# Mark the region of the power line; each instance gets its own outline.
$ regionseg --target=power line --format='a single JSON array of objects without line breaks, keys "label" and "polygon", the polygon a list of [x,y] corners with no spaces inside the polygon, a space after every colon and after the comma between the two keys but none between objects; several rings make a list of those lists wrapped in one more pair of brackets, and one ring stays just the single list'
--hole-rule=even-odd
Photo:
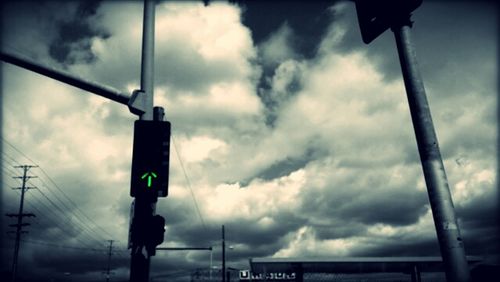
[{"label": "power line", "polygon": [[[45,221],[45,226],[43,226],[36,221],[34,222],[43,230],[45,230],[51,226],[57,227],[60,232],[56,233],[60,241],[65,241],[64,237],[62,237],[62,234],[69,234],[74,233],[74,231],[68,232],[67,228],[71,226],[75,226],[69,217],[67,213],[60,213],[54,211],[55,209],[48,206],[45,202],[41,200],[37,193],[31,193],[32,197],[30,198],[37,202],[39,207],[43,206],[45,211],[45,212],[29,201],[26,201],[26,204],[37,212],[37,214],[41,216],[37,217],[37,220],[41,220]],[[95,242],[99,242],[96,238],[91,237],[85,232],[80,232],[79,235],[84,235],[84,237],[78,236],[70,237],[75,239],[85,246],[90,246],[95,245]],[[61,217],[61,215],[67,216],[61,220],[57,220]],[[77,228],[86,231],[77,224]],[[42,216],[46,214],[50,213],[50,216]],[[36,233],[40,238],[41,233]],[[56,236],[53,233],[49,236]]]},{"label": "power line", "polygon": [[9,159],[13,162],[16,164],[14,165],[19,165],[15,159],[7,154],[7,153],[2,150],[2,154],[6,156],[5,157]]},{"label": "power line", "polygon": [[[96,240],[101,241],[106,238],[95,231],[93,229],[86,221],[82,219],[82,216],[92,223],[95,227],[105,233],[109,237],[113,237],[112,235],[101,227],[81,210],[64,192],[46,172],[42,167],[39,167],[43,174],[66,199],[74,208],[70,209],[59,197],[56,193],[52,191],[47,183],[40,179],[40,180],[45,186],[49,192],[53,194],[58,201],[69,210],[73,210],[77,211],[80,215],[79,216],[76,212],[72,212],[75,216],[86,228],[83,229],[89,229],[96,234],[102,238]],[[34,164],[37,165],[37,163],[5,139],[6,138],[1,137],[4,142],[17,152],[29,160]]]},{"label": "power line", "polygon": [[185,179],[189,189],[194,202],[195,207],[198,215],[201,221],[202,225],[206,232],[208,232],[208,228],[207,228],[204,220],[199,208],[194,192],[192,188],[191,183],[188,177],[178,150],[176,144],[174,136],[172,134],[172,143],[173,143],[176,154],[177,157],[180,163]]},{"label": "power line", "polygon": [[[36,199],[37,202],[42,204],[48,211],[49,209],[54,216],[55,217],[42,217],[45,219],[49,218],[54,224],[51,224],[51,222],[46,222],[50,225],[56,226],[60,232],[59,235],[58,233],[60,239],[63,236],[60,234],[71,234],[71,232],[67,232],[65,226],[68,227],[73,225],[65,225],[60,221],[59,220],[53,218],[59,218],[60,216],[59,214],[55,212],[36,196],[35,195],[37,194],[32,194],[34,199]],[[88,246],[92,246],[95,239],[87,235],[84,236],[86,237],[82,238],[78,236],[73,237],[83,245]],[[71,220],[68,218],[66,218],[64,223],[71,223]],[[37,209],[34,205],[31,205]],[[41,212],[39,213],[43,214],[45,213]],[[87,240],[84,240],[84,238],[87,238]],[[85,234],[86,233],[79,233],[81,234]]]},{"label": "power line", "polygon": [[[40,190],[38,190],[46,199],[50,203],[57,209],[59,209],[60,213],[56,213],[53,208],[50,208],[46,206],[46,204],[37,197],[36,194],[32,194],[34,199],[35,199],[46,207],[46,210],[50,210],[50,211],[56,218],[60,216],[61,214],[66,216],[67,217],[66,222],[72,224],[74,223],[70,220],[68,216],[68,212],[64,212],[60,207]],[[82,234],[87,234],[91,235],[89,231],[89,230],[93,231],[93,229],[89,228],[87,224],[86,226],[80,228],[85,231],[87,231]],[[101,242],[101,239],[93,236],[90,236],[91,240],[89,241]],[[3,167],[3,170],[10,173],[15,174],[18,172],[14,172],[7,168],[9,167]],[[66,229],[62,227],[61,223],[57,222],[57,227],[62,231]],[[87,245],[87,244],[78,237],[77,236],[77,240],[81,242],[82,244]],[[59,200],[68,210],[70,212],[69,208],[58,198]],[[15,161],[12,157],[5,153],[5,155]],[[39,211],[39,209],[38,208],[39,214],[44,214]],[[79,217],[80,221],[84,221],[80,218]],[[42,179],[42,183],[46,184],[44,183]],[[11,186],[13,185],[9,185],[7,186]],[[34,206],[32,205],[30,204],[30,206]],[[88,244],[92,245],[92,243]]]},{"label": "power line", "polygon": [[[78,207],[63,191],[54,181],[45,171],[41,166],[40,169],[42,172],[47,178],[62,195],[68,200],[70,204],[72,204],[79,213],[89,221],[93,223],[95,227],[96,227],[106,234],[107,236],[112,237],[114,237],[113,236],[101,227],[94,221],[89,217],[80,209]],[[49,187],[49,186],[44,183],[47,186],[45,187]]]},{"label": "power line", "polygon": [[[48,202],[54,207],[50,208],[44,201],[40,200],[39,196],[37,196],[37,193],[31,193],[33,199],[44,206],[47,212],[43,213],[37,208],[40,214],[45,214],[48,212],[52,214],[52,216],[47,218],[58,218],[65,217],[63,224],[64,223],[68,223],[70,227],[73,223],[77,223],[78,228],[85,232],[79,234],[84,234],[90,238],[89,242],[90,241],[101,242],[101,239],[94,236],[88,231],[88,227],[84,226],[80,226],[79,222],[73,222],[69,216],[71,213],[71,211],[65,212],[58,204],[53,201],[41,190],[37,189],[46,200]],[[65,229],[59,220],[55,220],[56,225],[60,230],[64,232],[66,228]],[[78,237],[76,237],[82,244],[86,245],[88,244],[84,242]],[[31,206],[36,207],[28,201],[27,203]],[[59,212],[55,212],[54,210],[59,210]],[[89,243],[90,245],[93,243]]]},{"label": "power line", "polygon": [[9,142],[2,136],[0,136],[1,139],[12,148],[27,159],[32,163],[32,164],[37,165],[32,159],[27,156],[13,145]]},{"label": "power line", "polygon": [[18,258],[20,247],[21,234],[27,232],[22,231],[22,227],[30,225],[29,223],[23,223],[23,217],[35,217],[35,215],[28,213],[24,213],[24,206],[25,192],[30,189],[35,187],[28,187],[27,184],[28,179],[36,177],[37,176],[28,176],[28,170],[34,166],[28,165],[15,167],[23,169],[23,175],[14,177],[22,179],[22,187],[12,189],[20,189],[21,191],[20,203],[19,210],[17,214],[6,214],[6,216],[11,217],[17,217],[17,224],[10,224],[11,227],[16,227],[16,235],[14,251],[12,269],[12,281],[15,282],[17,274],[18,266]]},{"label": "power line", "polygon": [[[39,189],[37,189],[45,199],[46,199],[63,214],[64,214],[64,212],[60,207],[60,206],[55,203],[44,193]],[[97,242],[101,242],[99,241],[101,240],[93,235],[92,234],[87,227],[83,226],[81,226],[83,231],[87,232],[87,234]],[[69,221],[68,219],[67,222],[73,223],[69,217],[68,216]]]},{"label": "power line", "polygon": [[[41,179],[39,179],[41,183],[42,182],[43,186],[47,188],[47,191],[54,195],[54,198],[58,200],[66,210],[71,211],[75,217],[81,224],[84,230],[86,230],[89,234],[92,233],[97,237],[94,238],[97,238],[96,241],[101,241],[105,237],[104,236],[98,233],[87,223],[85,219],[84,219],[76,213],[75,214],[74,210],[67,206],[65,202],[58,197],[57,194],[52,191],[46,183],[46,182]],[[41,189],[38,190],[42,193],[43,193]],[[95,223],[93,224],[97,226]]]},{"label": "power line", "polygon": [[[79,236],[73,237],[86,247],[95,244],[90,242],[95,242],[100,245],[104,236],[96,231],[97,228],[108,236],[113,237],[109,232],[105,230],[100,226],[91,218],[79,208],[55,182],[42,167],[39,167],[43,175],[39,180],[50,194],[55,195],[52,201],[49,196],[39,189],[40,195],[48,201],[59,213],[54,211],[54,209],[47,206],[36,194],[32,194],[34,199],[52,213],[56,217],[47,217],[52,220],[45,223],[57,227],[60,232],[58,232],[58,238],[61,239],[63,234],[67,233],[65,226],[67,227],[76,224],[83,232],[84,237]],[[4,143],[9,146],[10,151],[16,152],[31,162],[32,164],[37,165],[36,162],[11,143],[1,136],[0,136]],[[6,163],[19,164],[14,157],[8,154],[5,149],[2,153],[2,158]],[[7,166],[2,163],[3,170],[9,174],[17,174]],[[120,250],[115,247],[116,252],[120,257],[129,258],[123,254],[128,250]],[[71,225],[64,225],[59,221],[53,218],[60,218],[61,214],[65,218],[64,222]],[[34,208],[43,215],[36,206],[28,202],[30,206]],[[69,205],[62,199],[57,195],[63,195]],[[59,193],[54,192],[51,186],[57,189]],[[37,222],[36,223],[41,229],[44,226]],[[68,213],[73,214],[74,218],[70,218]],[[69,212],[63,212],[62,206]],[[53,183],[50,185],[46,182]],[[75,207],[70,209],[70,206]],[[61,205],[57,204],[58,201]],[[75,219],[78,221],[71,220]]]},{"label": "power line", "polygon": [[[42,219],[47,220],[47,219],[51,219],[54,224],[50,223],[52,222],[47,222],[48,226],[57,226],[57,228],[61,231],[59,235],[59,239],[61,239],[61,234],[69,234],[69,232],[66,232],[64,226],[60,221],[56,220],[53,219],[55,218],[59,218],[61,213],[57,213],[53,211],[55,209],[48,207],[37,195],[36,197],[36,193],[30,193],[31,196],[32,194],[32,199],[37,201],[36,202],[44,206],[46,211],[50,211],[51,214],[52,212],[52,216],[46,217],[42,216],[48,213],[41,210],[35,205],[29,201],[26,201],[26,204],[30,206],[30,208],[32,208],[40,215],[37,219],[38,222]],[[92,245],[92,243],[87,243],[78,237],[75,237],[80,243],[87,246]],[[40,227],[41,228],[47,228],[35,221]],[[66,222],[70,222],[70,221],[67,217]],[[19,193],[20,195],[20,191],[16,191]],[[37,233],[38,236],[41,233]],[[69,226],[71,225],[67,225],[65,226]]]},{"label": "power line", "polygon": [[[82,251],[89,251],[93,252],[106,253],[106,250],[104,249],[89,248],[77,247],[70,246],[47,242],[44,241],[32,240],[23,239],[20,241],[32,244],[43,245],[52,247],[56,247],[66,249],[70,249]],[[10,238],[8,239],[12,239],[14,238]]]}]

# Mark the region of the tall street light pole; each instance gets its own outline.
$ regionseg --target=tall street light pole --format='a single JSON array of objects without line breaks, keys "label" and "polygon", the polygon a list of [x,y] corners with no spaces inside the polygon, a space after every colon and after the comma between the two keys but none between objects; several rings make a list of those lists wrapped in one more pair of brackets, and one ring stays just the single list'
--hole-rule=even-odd
[{"label": "tall street light pole", "polygon": [[225,229],[223,224],[222,226],[222,275],[222,282],[226,282],[226,273],[225,275],[226,270],[225,253]]},{"label": "tall street light pole", "polygon": [[432,120],[423,82],[419,72],[415,52],[410,35],[410,18],[392,28],[394,32],[409,105],[425,180],[436,231],[448,282],[466,282],[470,280],[470,275],[463,242],[460,232],[444,166],[442,160],[436,135]]},{"label": "tall street light pole", "polygon": [[395,0],[374,1],[366,0],[355,0],[359,24],[363,41],[368,44],[389,28],[394,32],[404,82],[423,172],[438,240],[448,282],[470,282],[470,274],[463,243],[441,155],[422,78],[420,74],[417,62],[415,49],[411,40],[411,13],[422,4],[422,0],[407,0],[403,1]]},{"label": "tall street light pole", "polygon": [[[154,117],[153,113],[154,67],[154,35],[155,13],[155,0],[144,0],[143,28],[141,68],[141,83],[140,96],[130,98],[133,99],[137,98],[144,111],[140,116],[140,120],[149,120],[158,119],[163,120],[163,110],[158,111],[158,115]],[[145,250],[144,242],[132,242],[130,277],[130,282],[140,282],[149,281],[150,259],[151,254]],[[133,227],[142,226],[145,222],[149,222],[155,213],[157,198],[150,195],[137,195],[134,204],[134,212],[132,222]],[[132,237],[140,231],[139,228],[132,228]]]}]

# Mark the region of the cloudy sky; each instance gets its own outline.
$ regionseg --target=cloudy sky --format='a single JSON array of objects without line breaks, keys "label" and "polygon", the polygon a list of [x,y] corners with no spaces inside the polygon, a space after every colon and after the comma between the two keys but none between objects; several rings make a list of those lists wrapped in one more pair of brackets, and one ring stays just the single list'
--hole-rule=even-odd
[{"label": "cloudy sky", "polygon": [[[155,105],[164,107],[174,132],[171,152],[169,197],[158,200],[157,212],[166,218],[165,246],[214,247],[213,264],[220,267],[221,224],[226,228],[228,267],[247,269],[249,257],[427,256],[440,255],[400,70],[393,34],[389,30],[369,45],[362,43],[353,2],[318,1],[313,4],[300,1],[232,5],[219,1],[205,7],[201,1],[164,1],[156,6]],[[20,195],[18,178],[22,171],[14,165],[39,165],[29,170],[29,186],[37,186],[26,193],[25,212],[35,213],[37,218],[28,218],[19,259],[20,276],[37,280],[102,281],[107,262],[108,240],[115,240],[111,265],[114,281],[128,279],[129,255],[126,249],[131,199],[129,192],[134,115],[123,105],[2,62],[2,214],[17,212]],[[495,181],[497,145],[497,10],[492,2],[426,1],[414,14],[413,37],[467,254],[489,256],[499,253],[495,218],[498,200]],[[139,88],[142,21],[142,3],[135,1],[23,1],[2,6],[2,51],[20,54],[36,61],[129,93]],[[196,268],[209,269],[210,253],[206,251],[160,252],[152,260],[151,277],[181,277]],[[2,238],[2,276],[10,270],[14,243],[12,233]],[[9,231],[13,218],[2,218],[2,234]]]}]

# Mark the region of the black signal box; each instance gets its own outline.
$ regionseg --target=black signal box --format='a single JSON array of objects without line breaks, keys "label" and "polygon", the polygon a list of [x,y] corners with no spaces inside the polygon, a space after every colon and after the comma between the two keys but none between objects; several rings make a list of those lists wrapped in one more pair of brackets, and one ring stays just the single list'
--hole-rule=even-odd
[{"label": "black signal box", "polygon": [[153,197],[166,197],[168,194],[170,144],[171,126],[170,122],[166,121],[153,121],[137,120],[134,124],[133,157],[132,158],[131,184],[130,195],[133,197],[140,197],[144,196]]},{"label": "black signal box", "polygon": [[399,20],[408,18],[412,12],[422,4],[422,0],[355,0],[356,9],[362,38],[364,43],[368,44],[388,29]]}]

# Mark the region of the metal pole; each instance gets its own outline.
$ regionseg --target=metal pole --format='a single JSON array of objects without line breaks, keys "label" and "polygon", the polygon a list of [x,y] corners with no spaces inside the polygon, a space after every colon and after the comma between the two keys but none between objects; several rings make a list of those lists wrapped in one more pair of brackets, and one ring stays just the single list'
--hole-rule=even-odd
[{"label": "metal pole", "polygon": [[225,263],[225,234],[224,225],[222,225],[222,282],[224,282],[226,281],[226,277],[225,273],[226,269]]},{"label": "metal pole", "polygon": [[146,93],[145,98],[146,112],[139,118],[142,120],[153,120],[153,107],[154,101],[153,97],[154,89],[154,40],[155,8],[155,0],[144,0],[144,13],[142,47],[141,72],[141,90]]},{"label": "metal pole", "polygon": [[210,265],[209,274],[209,278],[210,280],[208,281],[212,281],[212,267],[213,255],[213,251],[211,248],[210,253]]},{"label": "metal pole", "polygon": [[400,24],[393,27],[403,76],[419,152],[436,230],[448,282],[465,282],[470,280],[470,275],[463,244],[458,225],[445,171],[440,152],[422,79],[418,69],[415,51],[411,41],[410,31],[411,23],[409,18]]},{"label": "metal pole", "polygon": [[110,270],[111,262],[112,250],[113,240],[109,240],[110,245],[109,246],[108,257],[108,261],[106,275],[106,281],[109,282],[110,276]]},{"label": "metal pole", "polygon": [[411,271],[411,282],[421,282],[421,278],[420,271],[417,265],[413,265]]},{"label": "metal pole", "polygon": [[[154,215],[156,207],[156,202],[152,199],[145,197],[135,197],[134,216],[131,229],[132,229],[132,248],[131,257],[130,278],[130,282],[138,282],[149,281],[150,255],[146,251],[144,238],[140,238],[136,235],[147,228],[146,224],[150,221],[149,219]],[[138,236],[144,235],[142,234]]]},{"label": "metal pole", "polygon": [[161,248],[156,248],[156,250],[160,250],[177,251],[194,250],[211,250],[211,247],[159,247]]},{"label": "metal pole", "polygon": [[[153,120],[153,100],[154,66],[153,62],[154,58],[154,33],[155,11],[155,0],[144,0],[143,30],[142,52],[141,75],[141,90],[146,94],[144,99],[145,111],[140,117],[141,120]],[[130,277],[130,282],[144,282],[149,281],[150,259],[150,254],[145,251],[144,240],[141,239],[140,242],[132,242]],[[132,225],[132,238],[138,238],[135,234],[139,233],[144,226],[155,213],[157,199],[154,197],[140,196],[135,199],[134,215]],[[163,118],[163,111],[158,109],[155,119]]]},{"label": "metal pole", "polygon": [[0,60],[37,73],[68,84],[73,86],[93,93],[125,105],[127,105],[130,99],[129,95],[121,92],[120,91],[108,86],[104,86],[92,81],[83,79],[68,73],[46,66],[40,64],[18,55],[10,54],[1,51],[0,56]]}]

